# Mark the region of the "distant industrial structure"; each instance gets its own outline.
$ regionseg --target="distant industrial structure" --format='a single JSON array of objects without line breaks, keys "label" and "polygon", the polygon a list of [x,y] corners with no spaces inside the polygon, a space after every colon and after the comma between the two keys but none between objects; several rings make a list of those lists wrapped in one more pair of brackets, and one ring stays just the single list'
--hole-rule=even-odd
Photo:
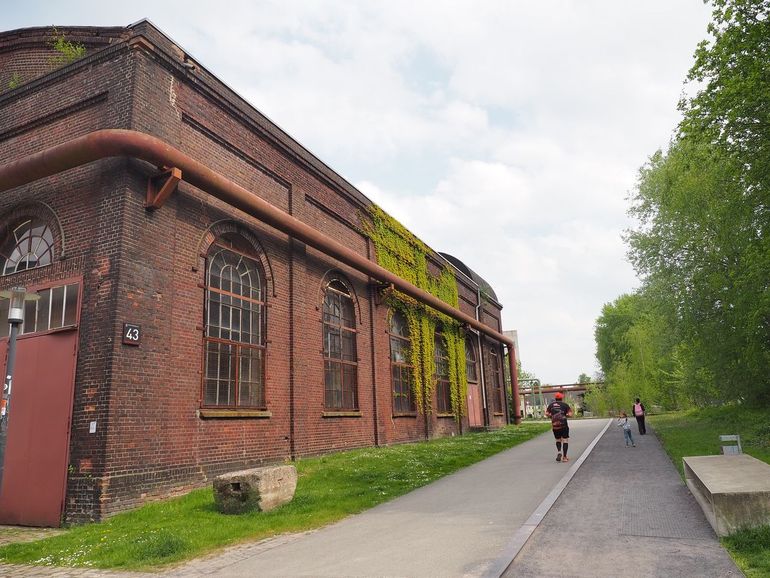
[{"label": "distant industrial structure", "polygon": [[564,393],[568,400],[572,399],[576,413],[582,414],[585,409],[585,393],[595,387],[604,386],[603,382],[577,383],[550,385],[542,385],[539,379],[519,379],[519,392],[521,399],[521,410],[524,418],[538,418],[543,416],[545,408],[554,400],[554,394],[558,391]]}]

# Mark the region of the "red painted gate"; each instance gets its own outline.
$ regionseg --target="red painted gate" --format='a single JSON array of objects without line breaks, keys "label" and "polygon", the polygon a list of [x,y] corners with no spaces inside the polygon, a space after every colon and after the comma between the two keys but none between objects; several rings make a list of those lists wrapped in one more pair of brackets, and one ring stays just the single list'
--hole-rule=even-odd
[{"label": "red painted gate", "polygon": [[[57,328],[41,334],[22,335],[18,338],[7,434],[6,450],[0,494],[0,524],[60,527],[66,490],[71,419],[78,337],[77,324],[67,327]],[[6,337],[0,341],[0,367],[5,368],[8,341]]]},{"label": "red painted gate", "polygon": [[468,399],[468,408],[469,426],[472,427],[483,427],[483,425],[481,391],[479,384],[475,383],[469,382],[467,391]]}]

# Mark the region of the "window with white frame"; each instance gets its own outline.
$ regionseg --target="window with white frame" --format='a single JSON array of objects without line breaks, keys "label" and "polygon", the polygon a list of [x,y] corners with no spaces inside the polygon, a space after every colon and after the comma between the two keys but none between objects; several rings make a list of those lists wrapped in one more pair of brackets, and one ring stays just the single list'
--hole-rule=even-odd
[{"label": "window with white frame", "polygon": [[[38,333],[63,328],[72,327],[76,325],[78,317],[78,301],[80,289],[80,283],[71,283],[38,290],[39,299],[26,301],[24,305],[24,321],[20,328],[20,334]],[[0,302],[0,337],[5,337],[9,335],[9,324],[8,320],[9,306],[9,300],[3,298]]]},{"label": "window with white frame", "polygon": [[54,241],[51,229],[42,221],[38,219],[25,219],[13,229],[11,233],[0,248],[0,256],[3,260],[3,266],[2,275],[6,275],[51,264],[54,257]]}]

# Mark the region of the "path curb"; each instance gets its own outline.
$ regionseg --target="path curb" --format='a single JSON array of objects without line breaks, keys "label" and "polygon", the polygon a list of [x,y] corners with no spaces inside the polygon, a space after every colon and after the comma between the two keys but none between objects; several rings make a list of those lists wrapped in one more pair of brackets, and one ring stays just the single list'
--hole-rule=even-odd
[{"label": "path curb", "polygon": [[513,536],[506,545],[498,558],[494,560],[481,578],[499,578],[503,575],[519,553],[573,477],[612,423],[612,419],[608,419],[606,424],[574,464],[570,468],[551,491],[538,506],[532,514]]}]

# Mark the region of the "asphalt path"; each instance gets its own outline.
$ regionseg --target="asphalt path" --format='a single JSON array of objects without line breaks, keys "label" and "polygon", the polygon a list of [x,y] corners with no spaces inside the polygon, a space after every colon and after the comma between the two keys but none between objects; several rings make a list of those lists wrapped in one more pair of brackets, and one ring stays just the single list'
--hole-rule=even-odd
[{"label": "asphalt path", "polygon": [[275,539],[231,549],[219,556],[195,561],[176,570],[171,576],[303,576],[326,577],[361,576],[476,576],[499,575],[509,562],[504,554],[512,539],[606,425],[608,420],[571,420],[570,463],[557,463],[554,439],[550,432],[478,463],[401,497],[317,531]]},{"label": "asphalt path", "polygon": [[573,578],[668,578],[675,577],[722,578],[743,576],[719,541],[698,504],[687,488],[655,435],[639,436],[635,424],[632,429],[637,447],[626,447],[620,428],[612,424],[506,571],[504,577]]},{"label": "asphalt path", "polygon": [[549,432],[399,498],[319,530],[235,546],[156,574],[0,564],[0,576],[15,578],[39,577],[64,578],[127,578],[216,576],[221,577],[456,577],[624,578],[645,577],[681,577],[730,578],[742,576],[714,533],[654,434],[636,436],[636,448],[625,448],[621,430],[607,419],[571,420],[570,463],[556,463],[554,438]]}]

